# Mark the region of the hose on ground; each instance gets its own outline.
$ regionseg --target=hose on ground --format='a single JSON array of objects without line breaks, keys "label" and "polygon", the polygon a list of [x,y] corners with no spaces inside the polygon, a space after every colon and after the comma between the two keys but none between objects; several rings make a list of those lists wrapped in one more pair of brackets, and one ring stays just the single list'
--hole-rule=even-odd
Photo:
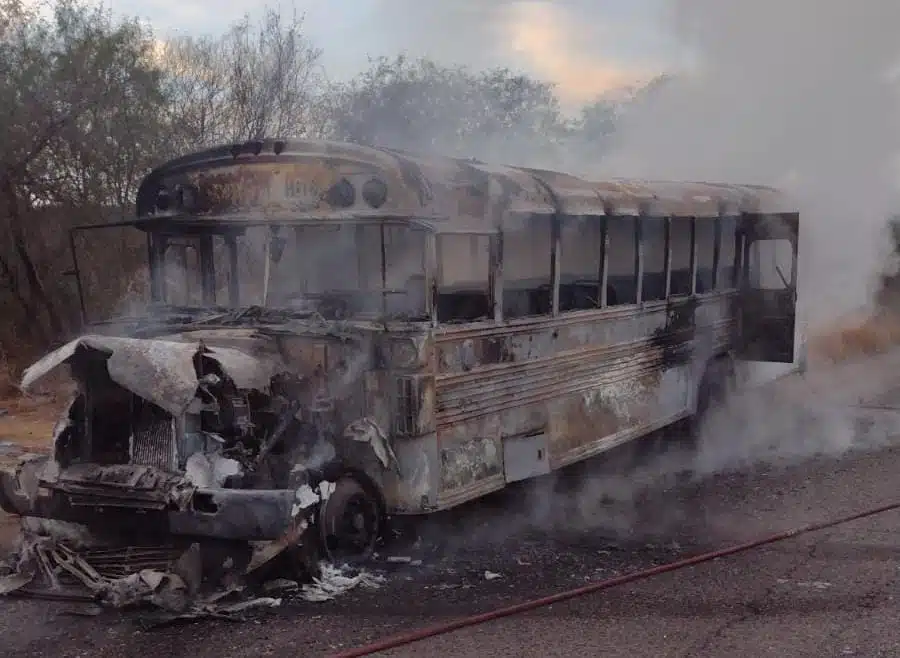
[{"label": "hose on ground", "polygon": [[333,658],[356,658],[396,648],[467,627],[530,611],[535,609],[648,578],[746,551],[806,534],[895,510],[900,508],[900,501],[831,520],[795,528],[784,532],[633,573],[505,607],[410,632],[387,637],[370,644],[333,654]]}]

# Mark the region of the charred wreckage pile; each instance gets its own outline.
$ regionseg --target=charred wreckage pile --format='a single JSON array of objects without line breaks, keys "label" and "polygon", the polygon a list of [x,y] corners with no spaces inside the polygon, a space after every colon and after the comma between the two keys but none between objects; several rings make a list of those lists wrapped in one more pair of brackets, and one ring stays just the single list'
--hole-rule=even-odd
[{"label": "charred wreckage pile", "polygon": [[279,604],[272,591],[294,591],[310,600],[320,600],[357,585],[377,586],[380,578],[358,569],[348,577],[333,565],[369,557],[384,526],[384,505],[364,472],[352,465],[363,463],[388,471],[398,465],[381,428],[372,418],[342,419],[332,397],[354,375],[352,364],[300,374],[286,366],[272,336],[238,331],[215,347],[186,334],[156,340],[86,335],[45,356],[23,374],[23,390],[66,363],[79,389],[54,432],[52,455],[27,455],[13,468],[0,472],[0,507],[23,518],[19,549],[0,579],[0,593],[83,600],[116,607],[151,603],[171,618],[234,615],[250,606]]}]

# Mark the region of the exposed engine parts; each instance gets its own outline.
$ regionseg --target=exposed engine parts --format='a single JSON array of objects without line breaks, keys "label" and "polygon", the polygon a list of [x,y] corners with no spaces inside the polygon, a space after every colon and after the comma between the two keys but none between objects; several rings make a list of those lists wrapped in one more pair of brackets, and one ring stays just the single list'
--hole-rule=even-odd
[{"label": "exposed engine parts", "polygon": [[[369,556],[384,526],[385,508],[378,485],[382,472],[397,468],[397,460],[376,420],[368,417],[347,417],[358,391],[346,385],[347,358],[338,348],[319,350],[343,365],[328,372],[322,364],[290,369],[266,340],[256,337],[244,342],[254,348],[211,347],[198,342],[129,339],[88,336],[59,349],[26,371],[23,384],[27,386],[64,362],[70,365],[79,390],[55,431],[53,456],[27,460],[13,471],[0,473],[0,504],[6,511],[27,517],[77,523],[91,532],[113,527],[126,543],[156,545],[174,541],[237,542],[249,547],[245,575],[270,568],[277,563],[318,575],[322,559]],[[34,554],[26,562],[48,563]],[[350,404],[335,405],[337,394]]]}]

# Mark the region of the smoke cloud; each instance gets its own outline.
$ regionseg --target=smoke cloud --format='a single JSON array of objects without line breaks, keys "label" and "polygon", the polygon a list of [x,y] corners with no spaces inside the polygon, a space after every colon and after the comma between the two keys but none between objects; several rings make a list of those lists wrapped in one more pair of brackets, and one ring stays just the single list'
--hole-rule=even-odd
[{"label": "smoke cloud", "polygon": [[597,173],[625,176],[772,184],[796,195],[802,212],[800,290],[803,315],[815,327],[864,305],[884,255],[879,248],[887,215],[894,208],[897,173],[894,162],[898,149],[898,102],[895,80],[900,46],[894,32],[900,21],[900,4],[886,0],[852,3],[841,0],[762,0],[750,3],[733,0],[677,0],[670,15],[672,31],[689,47],[694,65],[629,113],[621,126],[618,148]]},{"label": "smoke cloud", "polygon": [[622,87],[636,85],[657,75],[664,65],[664,58],[672,49],[672,39],[656,25],[655,3],[637,2],[633,4],[614,0],[459,0],[436,2],[420,2],[416,0],[378,0],[368,16],[377,26],[376,34],[369,35],[367,45],[374,54],[388,53],[398,48],[415,57],[426,56],[447,65],[461,64],[477,69],[505,66],[530,73],[553,83],[565,109],[574,112],[600,95]]},{"label": "smoke cloud", "polygon": [[[885,261],[883,247],[887,216],[897,209],[898,97],[896,80],[900,46],[893,33],[900,22],[900,4],[884,0],[853,4],[842,0],[761,0],[751,3],[732,0],[676,0],[669,15],[671,29],[691,51],[693,63],[625,113],[613,152],[589,173],[595,175],[776,185],[795,197],[801,212],[799,313],[808,334],[825,328],[842,316],[867,306]],[[871,427],[859,419],[867,414],[856,405],[890,389],[891,358],[880,357],[777,383],[770,389],[746,390],[712,413],[703,430],[700,450],[696,454],[674,452],[645,464],[627,478],[599,479],[585,484],[575,499],[580,522],[620,523],[620,529],[633,529],[638,521],[632,508],[619,506],[620,516],[610,516],[602,500],[632,501],[642,488],[664,486],[685,469],[700,477],[760,464],[787,465],[819,456],[839,457],[854,448],[876,449],[896,435],[896,418],[887,413]]]}]

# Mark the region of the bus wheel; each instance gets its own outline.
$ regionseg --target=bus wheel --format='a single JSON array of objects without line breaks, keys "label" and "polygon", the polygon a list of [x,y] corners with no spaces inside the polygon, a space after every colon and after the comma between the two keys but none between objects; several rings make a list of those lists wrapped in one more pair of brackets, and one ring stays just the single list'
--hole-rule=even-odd
[{"label": "bus wheel", "polygon": [[721,406],[726,402],[734,387],[735,374],[733,360],[729,357],[719,357],[709,362],[699,384],[697,395],[697,405],[695,413],[685,421],[685,430],[688,446],[692,449],[699,449],[700,437],[703,425],[711,409]]},{"label": "bus wheel", "polygon": [[332,561],[363,561],[370,558],[375,549],[377,541],[382,531],[384,516],[380,502],[375,494],[352,476],[343,476],[336,483],[335,489],[321,508],[319,521],[321,541],[326,557]]}]

